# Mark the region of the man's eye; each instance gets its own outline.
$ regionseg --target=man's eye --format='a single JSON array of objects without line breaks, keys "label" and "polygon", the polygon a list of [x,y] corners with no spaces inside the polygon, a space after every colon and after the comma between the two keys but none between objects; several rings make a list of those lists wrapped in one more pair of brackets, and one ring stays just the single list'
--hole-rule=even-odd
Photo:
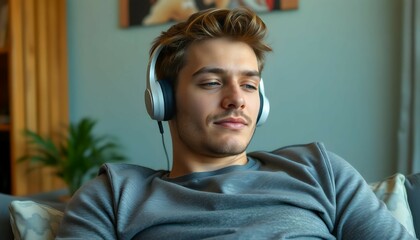
[{"label": "man's eye", "polygon": [[257,87],[251,84],[245,84],[242,86],[246,89],[253,90],[257,90]]},{"label": "man's eye", "polygon": [[218,82],[214,81],[215,82],[208,82],[202,83],[199,85],[205,88],[209,88],[216,87],[222,85]]}]

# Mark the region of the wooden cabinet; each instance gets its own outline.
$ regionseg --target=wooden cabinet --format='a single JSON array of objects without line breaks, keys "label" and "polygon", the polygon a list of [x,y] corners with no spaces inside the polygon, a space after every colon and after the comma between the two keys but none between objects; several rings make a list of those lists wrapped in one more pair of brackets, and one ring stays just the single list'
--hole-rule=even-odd
[{"label": "wooden cabinet", "polygon": [[44,135],[51,135],[63,129],[68,123],[68,89],[66,25],[66,0],[9,0],[9,18],[8,47],[0,49],[0,67],[1,71],[0,78],[0,113],[5,111],[11,123],[0,124],[0,142],[1,148],[0,152],[1,168],[5,173],[1,172],[1,176],[10,180],[8,184],[1,183],[14,195],[23,195],[61,188],[65,185],[52,175],[50,169],[42,169],[28,172],[28,163],[18,163],[17,159],[28,151],[27,142],[22,133],[24,129],[30,129]]},{"label": "wooden cabinet", "polygon": [[11,150],[10,147],[10,118],[9,85],[8,71],[9,69],[9,53],[7,47],[4,46],[0,48],[0,154],[1,152],[0,160],[2,165],[0,172],[0,192],[5,193],[10,193],[11,191],[10,159]]},{"label": "wooden cabinet", "polygon": [[0,174],[0,192],[5,193],[11,193],[11,174],[10,167],[11,151],[10,116],[9,71],[10,53],[9,42],[7,36],[9,30],[8,1],[6,0],[0,0],[0,159],[1,163]]}]

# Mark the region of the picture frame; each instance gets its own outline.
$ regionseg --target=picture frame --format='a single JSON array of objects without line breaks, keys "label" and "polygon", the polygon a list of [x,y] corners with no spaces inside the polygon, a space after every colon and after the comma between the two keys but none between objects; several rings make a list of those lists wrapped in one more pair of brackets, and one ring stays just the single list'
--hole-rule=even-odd
[{"label": "picture frame", "polygon": [[294,10],[298,9],[299,0],[119,0],[119,23],[120,27],[125,28],[136,26],[149,26],[185,20],[192,14],[195,12],[209,8],[227,8],[246,7],[258,12],[266,12],[281,11]]}]

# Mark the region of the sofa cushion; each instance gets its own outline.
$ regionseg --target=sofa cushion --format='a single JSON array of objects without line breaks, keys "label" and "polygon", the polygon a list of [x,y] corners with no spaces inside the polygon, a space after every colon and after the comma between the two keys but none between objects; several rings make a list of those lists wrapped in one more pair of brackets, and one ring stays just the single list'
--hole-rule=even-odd
[{"label": "sofa cushion", "polygon": [[9,206],[12,201],[17,200],[31,200],[42,203],[46,205],[51,206],[59,210],[64,210],[66,203],[61,200],[62,196],[68,195],[68,189],[60,189],[58,190],[50,191],[28,196],[14,196],[0,193],[0,239],[13,239],[13,235],[10,223],[9,210]]},{"label": "sofa cushion", "polygon": [[420,173],[416,173],[418,174],[414,174],[406,176],[405,186],[406,188],[408,200],[411,210],[413,218],[414,226],[417,236],[420,236],[420,183]]},{"label": "sofa cushion", "polygon": [[382,181],[371,184],[371,187],[377,197],[384,202],[391,213],[407,230],[412,236],[416,236],[414,228],[413,218],[407,196],[405,185],[405,176],[398,173],[387,178]]},{"label": "sofa cushion", "polygon": [[61,220],[63,216],[63,212],[49,206],[31,201],[12,201],[9,207],[10,213],[10,222],[13,232],[15,239],[41,240],[42,239],[54,239],[60,225]]}]

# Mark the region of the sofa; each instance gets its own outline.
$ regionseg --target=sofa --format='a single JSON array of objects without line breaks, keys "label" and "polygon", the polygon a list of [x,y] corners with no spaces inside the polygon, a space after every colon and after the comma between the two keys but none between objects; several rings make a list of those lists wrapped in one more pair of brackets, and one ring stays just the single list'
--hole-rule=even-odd
[{"label": "sofa", "polygon": [[65,207],[65,201],[63,201],[63,196],[68,196],[68,189],[61,189],[54,191],[27,196],[13,196],[6,194],[0,193],[0,238],[5,240],[9,239],[13,239],[13,235],[10,220],[10,209],[9,209],[11,202],[16,200],[21,201],[28,201],[28,200],[43,204],[50,207],[58,210],[59,211],[64,211]]},{"label": "sofa", "polygon": [[[56,191],[29,196],[23,197],[18,197],[0,193],[0,239],[13,239],[14,237],[12,229],[12,224],[14,227],[14,231],[18,236],[14,238],[20,240],[19,229],[16,229],[16,223],[20,224],[24,221],[17,216],[21,210],[29,206],[32,211],[37,211],[41,205],[43,214],[52,215],[39,218],[50,221],[54,218],[56,224],[48,224],[48,227],[55,228],[43,237],[28,237],[28,230],[24,228],[25,236],[21,239],[53,239],[56,230],[57,230],[66,204],[61,198],[69,193],[65,189]],[[420,173],[409,175],[396,174],[380,181],[369,184],[377,197],[385,203],[393,215],[410,231],[418,237],[420,236]],[[28,212],[30,216],[33,216],[33,212]],[[33,206],[38,207],[34,210]],[[49,211],[44,211],[46,209]]]},{"label": "sofa", "polygon": [[418,174],[414,174],[407,176],[406,175],[406,180],[404,184],[406,189],[407,195],[407,199],[409,204],[413,219],[413,223],[415,231],[417,237],[420,237],[420,173],[416,173]]}]

